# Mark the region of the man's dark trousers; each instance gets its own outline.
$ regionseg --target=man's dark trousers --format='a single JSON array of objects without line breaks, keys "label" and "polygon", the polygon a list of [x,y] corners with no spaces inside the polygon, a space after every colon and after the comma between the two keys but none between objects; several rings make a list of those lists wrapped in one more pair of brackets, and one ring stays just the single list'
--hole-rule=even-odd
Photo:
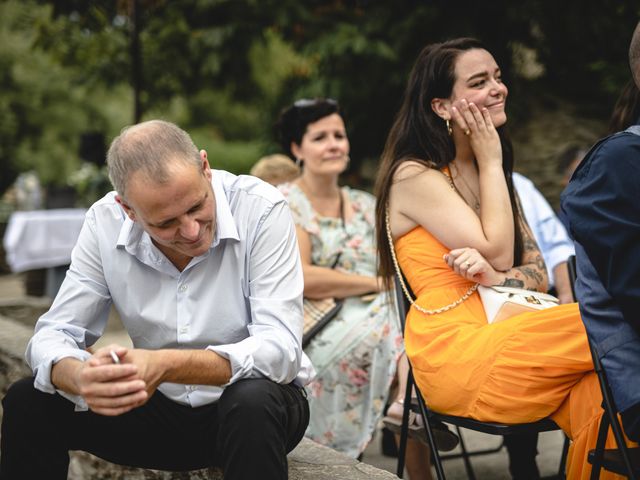
[{"label": "man's dark trousers", "polygon": [[222,467],[226,480],[255,479],[286,479],[288,474],[286,454],[299,443],[308,425],[309,409],[303,390],[292,385],[281,385],[265,379],[244,379],[227,387],[217,403],[195,408],[177,404],[158,392],[143,406],[119,416],[103,416],[90,412],[75,412],[73,404],[59,395],[44,393],[33,388],[33,378],[27,378],[13,384],[2,402],[4,411],[1,436],[0,480],[7,480],[44,478],[65,480],[67,476],[70,450],[83,450],[116,464],[161,470],[182,471],[215,466]]}]

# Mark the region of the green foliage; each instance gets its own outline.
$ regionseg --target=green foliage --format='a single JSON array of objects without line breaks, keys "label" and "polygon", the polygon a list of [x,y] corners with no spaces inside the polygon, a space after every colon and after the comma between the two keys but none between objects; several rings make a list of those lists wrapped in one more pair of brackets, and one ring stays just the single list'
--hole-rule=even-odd
[{"label": "green foliage", "polygon": [[532,24],[535,28],[535,45],[542,63],[546,66],[546,74],[541,83],[550,91],[582,105],[584,109],[596,115],[609,115],[615,99],[630,76],[627,57],[628,47],[632,32],[640,17],[640,5],[637,1],[617,0],[574,0],[562,2],[547,2],[540,0],[531,3]]},{"label": "green foliage", "polygon": [[260,157],[264,155],[265,149],[264,145],[260,142],[234,141],[222,141],[216,138],[215,132],[208,131],[203,129],[194,129],[190,133],[195,143],[198,147],[207,151],[209,162],[212,168],[226,170],[236,174],[247,174],[252,166]]},{"label": "green foliage", "polygon": [[[50,56],[32,48],[35,37],[34,32],[25,28],[26,24],[37,24],[47,17],[49,7],[36,7],[28,2],[8,1],[0,5],[0,59],[2,74],[0,81],[0,116],[3,120],[0,130],[0,164],[5,172],[24,171],[35,168],[45,183],[59,181],[74,168],[74,154],[77,143],[77,136],[87,121],[87,117],[79,106],[83,93],[72,85],[63,68],[52,61]],[[8,186],[3,174],[2,191]]]},{"label": "green foliage", "polygon": [[[536,105],[550,105],[559,108],[567,101],[595,117],[607,116],[615,97],[629,76],[626,53],[631,32],[640,14],[637,0],[570,0],[560,3],[541,0],[476,2],[472,0],[419,2],[407,0],[389,2],[316,0],[303,2],[296,0],[6,0],[0,3],[0,119],[0,193],[20,171],[36,168],[43,183],[64,184],[81,163],[77,153],[80,135],[86,130],[103,132],[108,141],[133,119],[132,73],[137,66],[141,73],[141,102],[144,119],[161,118],[174,121],[189,131],[209,153],[213,167],[244,173],[263,154],[275,150],[271,127],[281,108],[300,97],[329,96],[339,99],[345,110],[352,149],[351,175],[360,173],[364,162],[375,162],[381,153],[388,129],[399,106],[408,74],[419,51],[428,43],[458,36],[478,36],[498,58],[510,90],[509,112],[516,125],[526,121]],[[135,23],[131,13],[135,4],[139,13],[140,64],[130,50]]]},{"label": "green foliage", "polygon": [[270,28],[264,32],[263,36],[257,38],[251,46],[248,55],[249,62],[251,66],[251,78],[266,99],[279,99],[287,82],[292,76],[308,79],[314,76],[317,64],[310,58],[297,53],[291,44],[286,42],[275,28]]},{"label": "green foliage", "polygon": [[97,200],[113,189],[108,174],[106,166],[99,167],[94,164],[88,162],[84,162],[79,169],[72,173],[67,180],[67,184],[74,189],[76,196],[76,200],[77,206],[88,208]]}]

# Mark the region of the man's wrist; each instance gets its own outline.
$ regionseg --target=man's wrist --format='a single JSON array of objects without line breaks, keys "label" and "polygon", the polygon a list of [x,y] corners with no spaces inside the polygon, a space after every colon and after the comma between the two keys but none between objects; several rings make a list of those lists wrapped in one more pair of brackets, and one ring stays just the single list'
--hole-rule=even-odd
[{"label": "man's wrist", "polygon": [[50,379],[54,388],[61,390],[73,395],[81,395],[80,391],[81,389],[79,380],[82,368],[84,367],[84,362],[72,357],[64,357],[51,366]]},{"label": "man's wrist", "polygon": [[151,360],[151,364],[156,371],[159,379],[159,383],[165,382],[171,375],[171,368],[176,364],[173,353],[175,350],[165,349],[163,350],[150,350]]}]

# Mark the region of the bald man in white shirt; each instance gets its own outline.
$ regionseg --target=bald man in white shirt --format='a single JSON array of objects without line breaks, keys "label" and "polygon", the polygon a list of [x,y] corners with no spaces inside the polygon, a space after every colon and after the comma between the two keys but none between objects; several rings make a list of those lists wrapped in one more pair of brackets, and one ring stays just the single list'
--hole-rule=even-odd
[{"label": "bald man in white shirt", "polygon": [[[308,406],[303,388],[314,372],[301,348],[303,278],[293,222],[285,200],[276,189],[257,179],[210,169],[205,150],[198,151],[188,134],[169,122],[151,121],[127,128],[112,142],[107,159],[114,190],[89,209],[65,280],[50,310],[39,319],[26,354],[35,376],[13,384],[3,401],[0,478],[67,479],[68,450],[85,450],[115,463],[165,470],[189,470],[214,466],[222,466],[226,479],[287,479],[287,453],[300,441],[308,423]],[[102,335],[112,303],[133,341],[133,349],[114,345],[90,353],[86,350]]]}]

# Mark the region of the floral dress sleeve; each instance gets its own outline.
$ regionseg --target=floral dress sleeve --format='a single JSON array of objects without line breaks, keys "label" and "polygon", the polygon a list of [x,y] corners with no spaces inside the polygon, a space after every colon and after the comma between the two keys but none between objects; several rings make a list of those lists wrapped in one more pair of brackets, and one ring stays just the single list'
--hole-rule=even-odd
[{"label": "floral dress sleeve", "polygon": [[310,203],[300,188],[296,185],[292,183],[286,183],[278,186],[279,190],[283,193],[289,205],[296,226],[300,227],[306,231],[311,235],[317,235],[319,232],[319,227],[316,215]]},{"label": "floral dress sleeve", "polygon": [[288,201],[296,226],[301,228],[309,234],[311,243],[311,260],[314,265],[331,267],[343,250],[347,234],[340,218],[322,217],[316,213],[308,199],[300,188],[291,182],[278,187]]}]

